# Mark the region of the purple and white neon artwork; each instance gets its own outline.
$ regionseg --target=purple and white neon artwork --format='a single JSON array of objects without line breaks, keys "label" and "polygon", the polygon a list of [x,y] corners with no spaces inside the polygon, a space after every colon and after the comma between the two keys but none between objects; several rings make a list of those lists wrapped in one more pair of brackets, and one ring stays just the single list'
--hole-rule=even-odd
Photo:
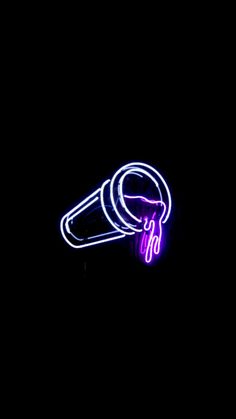
[{"label": "purple and white neon artwork", "polygon": [[74,248],[81,248],[95,245],[135,235],[138,239],[139,245],[139,254],[143,261],[150,264],[157,256],[160,252],[162,240],[162,225],[166,223],[170,216],[172,204],[170,192],[166,182],[159,172],[154,168],[147,164],[139,162],[134,162],[125,165],[116,171],[112,178],[104,181],[101,186],[83,200],[76,206],[64,215],[61,220],[60,225],[61,234],[67,243]]}]

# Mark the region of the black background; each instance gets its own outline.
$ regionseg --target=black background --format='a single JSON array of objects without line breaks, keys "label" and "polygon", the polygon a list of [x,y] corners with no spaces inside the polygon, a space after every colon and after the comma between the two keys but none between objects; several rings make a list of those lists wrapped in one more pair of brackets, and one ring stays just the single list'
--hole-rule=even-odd
[{"label": "black background", "polygon": [[[27,163],[26,179],[29,184],[28,199],[35,198],[25,216],[25,222],[30,216],[33,221],[22,223],[27,231],[26,237],[35,237],[34,241],[27,240],[26,252],[33,253],[35,272],[39,271],[50,277],[49,290],[53,290],[54,282],[66,288],[68,283],[75,287],[88,282],[129,285],[132,281],[150,282],[154,287],[159,284],[173,283],[173,291],[179,282],[181,287],[189,286],[193,277],[203,264],[203,250],[205,242],[202,238],[203,211],[209,180],[205,179],[207,159],[214,160],[215,145],[211,147],[212,127],[216,128],[218,122],[213,103],[218,94],[213,63],[214,47],[209,37],[200,37],[198,26],[191,27],[191,19],[181,26],[173,16],[169,22],[163,15],[163,21],[146,29],[145,34],[139,27],[134,32],[125,24],[125,32],[116,26],[113,31],[108,21],[106,27],[92,30],[91,25],[61,23],[55,19],[30,42],[27,32],[26,37],[29,47],[26,52],[28,67],[19,69],[17,82],[22,86],[22,93],[19,97],[19,117],[18,129],[29,140],[25,151]],[[96,188],[122,165],[134,160],[146,162],[157,168],[168,182],[173,199],[173,209],[168,229],[167,243],[162,256],[154,267],[144,266],[135,259],[125,241],[105,244],[98,247],[74,251],[62,239],[59,229],[59,223],[63,214]],[[24,49],[20,47],[19,62],[24,62]]]},{"label": "black background", "polygon": [[[65,408],[66,416],[75,399],[77,411],[120,409],[124,412],[122,401],[130,402],[132,410],[144,403],[145,417],[151,400],[157,412],[164,397],[164,409],[199,410],[208,400],[210,411],[216,405],[215,390],[221,393],[217,401],[222,400],[222,371],[232,371],[226,364],[231,346],[227,341],[233,332],[229,328],[233,304],[228,304],[232,274],[228,274],[231,245],[224,232],[231,232],[230,199],[223,176],[232,154],[226,140],[232,138],[232,133],[227,133],[228,119],[233,113],[226,106],[233,101],[223,96],[226,91],[232,96],[232,84],[228,79],[232,49],[228,39],[232,39],[231,26],[214,4],[208,12],[207,7],[166,4],[166,11],[135,6],[128,12],[128,6],[115,5],[115,11],[98,3],[88,5],[87,12],[58,5],[24,10],[20,3],[22,19],[15,6],[11,8],[10,21],[3,30],[3,44],[8,56],[2,60],[7,74],[1,78],[7,94],[2,107],[7,114],[7,128],[2,143],[2,184],[7,189],[13,204],[3,200],[3,226],[13,227],[8,248],[7,268],[2,273],[2,285],[7,284],[7,292],[3,291],[3,325],[8,333],[3,338],[8,358],[3,356],[9,387],[17,389],[7,407],[24,404],[24,408],[44,408],[44,399],[52,410]],[[158,169],[169,185],[173,201],[171,217],[165,227],[166,244],[155,266],[146,266],[136,259],[126,239],[84,249],[72,249],[62,238],[59,225],[62,216],[123,165],[133,161],[145,162]],[[224,152],[227,156],[225,166],[222,158]],[[16,25],[12,19],[16,12]],[[6,144],[10,150],[5,154]]]},{"label": "black background", "polygon": [[[163,309],[167,305],[169,312],[173,313],[180,305],[186,309],[198,300],[201,284],[199,277],[203,264],[203,247],[201,243],[201,205],[199,209],[196,195],[203,192],[201,185],[202,180],[198,170],[199,162],[196,121],[189,122],[191,115],[185,111],[184,118],[177,110],[172,113],[169,109],[164,117],[157,108],[155,115],[153,109],[156,105],[152,102],[143,106],[144,97],[140,98],[139,106],[133,102],[127,107],[125,99],[113,100],[114,110],[107,105],[101,110],[102,104],[94,110],[89,109],[85,116],[79,115],[72,118],[70,111],[73,106],[67,111],[64,106],[54,116],[55,120],[54,137],[58,140],[52,150],[46,151],[42,161],[43,182],[38,196],[42,215],[39,235],[38,260],[36,267],[42,272],[43,281],[52,302],[54,293],[56,307],[62,299],[66,299],[66,307],[77,306],[77,297],[84,294],[93,299],[96,308],[100,300],[115,306],[125,299],[128,308],[137,302],[149,309],[156,307],[156,298]],[[98,187],[121,166],[132,161],[142,161],[156,167],[167,181],[171,191],[173,202],[173,207],[170,219],[166,226],[166,242],[158,262],[151,266],[141,263],[132,252],[129,239],[120,240],[98,246],[81,249],[72,249],[62,238],[59,227],[61,217],[81,200]],[[192,141],[187,137],[192,129]]]},{"label": "black background", "polygon": [[[27,267],[23,271],[23,277],[15,287],[21,312],[25,310],[25,323],[32,347],[37,347],[39,366],[51,368],[54,379],[71,370],[78,370],[81,365],[101,377],[103,365],[112,365],[113,372],[132,364],[133,378],[139,374],[139,359],[150,369],[163,366],[177,372],[175,376],[180,378],[184,364],[188,375],[188,365],[197,370],[206,352],[206,342],[217,322],[212,320],[215,313],[211,305],[217,285],[215,278],[208,274],[207,263],[210,259],[212,237],[208,229],[207,198],[213,182],[204,175],[211,171],[209,164],[214,158],[215,144],[211,145],[213,127],[217,128],[218,122],[212,104],[217,97],[214,69],[211,65],[212,43],[205,40],[199,42],[199,30],[194,30],[189,37],[190,27],[180,28],[178,22],[172,31],[165,25],[155,33],[156,25],[144,37],[138,32],[121,37],[121,28],[111,38],[108,32],[99,31],[99,37],[88,30],[77,33],[78,25],[67,25],[68,30],[55,30],[42,41],[41,31],[26,54],[30,65],[23,67],[24,79],[17,73],[22,87],[16,106],[20,115],[16,130],[27,140],[25,154],[27,163],[23,185],[27,184],[27,208],[23,210],[22,221],[24,242],[16,249]],[[142,264],[133,256],[127,239],[83,249],[72,249],[62,238],[59,227],[61,217],[124,164],[134,161],[146,162],[159,170],[169,185],[173,201],[173,209],[167,226],[166,243],[161,256],[153,267]],[[19,204],[24,200],[21,194],[23,188],[19,187]],[[27,80],[27,94],[23,81]],[[23,59],[21,51],[18,63]]]},{"label": "black background", "polygon": [[[206,158],[206,143],[209,137],[212,115],[208,106],[209,84],[206,89],[207,68],[203,73],[201,69],[203,56],[199,57],[194,41],[166,35],[165,39],[153,48],[153,44],[140,43],[132,46],[123,42],[123,48],[119,49],[120,39],[100,44],[93,36],[80,43],[59,41],[52,45],[52,37],[43,52],[43,61],[36,55],[37,72],[33,73],[32,96],[38,98],[37,106],[27,116],[30,121],[29,130],[33,137],[30,164],[35,175],[32,191],[36,199],[31,223],[26,226],[36,239],[33,246],[30,240],[26,246],[35,261],[32,275],[39,276],[35,293],[42,296],[47,308],[63,316],[67,310],[78,308],[77,299],[81,299],[85,311],[89,300],[90,312],[99,311],[100,304],[109,304],[111,308],[124,304],[127,310],[132,309],[132,304],[155,310],[157,306],[173,316],[182,307],[185,313],[193,308],[201,296],[206,295],[206,285],[200,277],[204,263],[204,242],[202,238],[202,208],[205,198],[204,169]],[[162,255],[154,266],[143,265],[133,255],[127,240],[76,250],[67,245],[61,236],[59,225],[62,216],[115,172],[120,166],[133,161],[142,161],[156,167],[167,181],[173,198],[173,210],[167,227],[166,244]]]},{"label": "black background", "polygon": [[[36,246],[29,250],[34,253],[30,284],[27,281],[27,291],[33,311],[37,313],[33,323],[33,330],[41,330],[53,370],[54,377],[62,375],[58,365],[62,356],[63,368],[76,369],[86,365],[101,377],[103,365],[112,364],[113,372],[126,369],[129,364],[134,378],[141,371],[137,368],[138,356],[152,369],[163,365],[163,359],[178,376],[181,372],[181,365],[191,363],[193,369],[200,368],[202,352],[201,343],[209,340],[212,332],[212,315],[209,303],[212,299],[212,279],[203,274],[206,272],[202,239],[202,205],[198,206],[199,194],[204,197],[203,176],[199,174],[199,165],[203,168],[203,160],[199,161],[199,126],[186,104],[183,114],[178,109],[162,111],[144,96],[128,105],[123,95],[116,100],[118,93],[114,91],[114,99],[105,106],[98,103],[95,109],[90,108],[84,113],[79,107],[76,113],[71,112],[76,103],[64,97],[51,116],[49,139],[54,136],[54,146],[47,149],[46,143],[40,146],[41,165],[37,201],[40,210],[33,231],[37,231]],[[154,266],[142,265],[134,256],[126,239],[98,246],[75,250],[66,244],[61,236],[59,225],[61,217],[84,197],[90,193],[124,164],[131,161],[143,161],[157,168],[168,182],[173,200],[173,210],[167,227],[166,242],[162,255]],[[46,349],[43,343],[42,352]]]},{"label": "black background", "polygon": [[[167,275],[174,276],[186,272],[191,266],[193,260],[188,260],[187,254],[193,256],[195,247],[190,233],[191,223],[191,203],[191,194],[188,190],[191,182],[186,182],[186,171],[188,178],[191,174],[185,161],[186,157],[169,151],[169,144],[165,148],[158,139],[144,140],[141,135],[133,141],[127,138],[127,143],[132,144],[133,150],[127,151],[125,141],[120,140],[119,134],[112,139],[107,138],[107,143],[102,146],[93,146],[87,138],[88,146],[81,144],[81,148],[72,144],[69,149],[62,152],[57,162],[53,164],[54,174],[47,203],[50,207],[49,219],[52,224],[48,224],[50,234],[49,239],[50,246],[48,250],[54,257],[55,268],[74,278],[81,277],[91,281],[110,279],[117,276],[121,276],[121,281],[145,278],[153,279]],[[147,266],[140,263],[132,253],[130,248],[132,240],[125,240],[77,250],[73,249],[65,243],[60,234],[59,225],[60,219],[65,213],[98,187],[120,167],[124,164],[133,161],[141,161],[149,163],[160,170],[164,177],[168,178],[173,198],[173,209],[171,218],[166,230],[166,243],[164,247],[162,256],[154,266]]]}]

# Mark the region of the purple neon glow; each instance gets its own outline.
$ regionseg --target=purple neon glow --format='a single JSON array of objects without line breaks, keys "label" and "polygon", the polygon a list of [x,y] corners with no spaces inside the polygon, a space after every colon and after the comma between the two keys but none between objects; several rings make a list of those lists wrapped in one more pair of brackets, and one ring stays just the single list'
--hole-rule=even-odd
[{"label": "purple neon glow", "polygon": [[149,199],[141,195],[132,196],[130,195],[125,195],[125,198],[132,199],[140,199],[141,201],[146,202],[155,206],[162,205],[163,209],[161,216],[156,220],[156,211],[153,212],[151,219],[145,215],[143,218],[143,230],[141,234],[141,237],[139,251],[141,255],[144,255],[145,262],[149,263],[153,261],[154,255],[158,255],[160,252],[160,248],[162,236],[162,220],[165,214],[166,206],[164,202],[155,200]]},{"label": "purple neon glow", "polygon": [[[74,248],[81,248],[127,237],[131,235],[135,235],[139,241],[139,252],[142,258],[146,263],[150,263],[160,251],[162,236],[162,225],[168,220],[171,210],[172,203],[169,189],[165,181],[158,171],[149,165],[139,162],[134,162],[125,165],[116,171],[112,178],[104,181],[101,186],[62,217],[60,224],[60,228],[62,236],[69,245]],[[95,234],[87,235],[83,229],[81,235],[79,230],[73,230],[73,225],[83,213],[92,214],[95,207],[100,209],[100,215],[107,224],[104,229],[112,228],[111,232],[101,229],[101,234],[96,234],[96,229],[94,230]],[[159,200],[150,199],[142,195],[125,195],[127,177],[137,176],[141,178],[141,183],[147,182],[152,183],[153,188],[149,189],[149,193],[155,189],[155,195]],[[133,200],[132,204],[128,205],[128,200]],[[140,200],[137,206],[135,200]]]},{"label": "purple neon glow", "polygon": [[150,263],[153,259],[154,255],[158,255],[160,251],[161,235],[162,230],[160,226],[159,233],[159,237],[156,233],[155,235],[156,227],[156,220],[154,219],[149,220],[148,217],[145,217],[144,230],[142,234],[141,242],[140,247],[140,254],[145,254],[145,261],[146,263]]},{"label": "purple neon glow", "polygon": [[151,204],[160,204],[158,203],[165,205],[163,201],[157,200],[152,200],[145,197],[141,195],[124,195],[125,198],[132,199],[140,199],[145,202],[147,202]]}]

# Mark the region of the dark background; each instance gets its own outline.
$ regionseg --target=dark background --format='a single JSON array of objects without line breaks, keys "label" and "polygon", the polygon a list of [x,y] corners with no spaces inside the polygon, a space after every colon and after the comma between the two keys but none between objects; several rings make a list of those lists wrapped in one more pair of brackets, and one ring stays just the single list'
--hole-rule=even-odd
[{"label": "dark background", "polygon": [[[186,176],[191,177],[190,170],[187,165],[184,156],[169,151],[169,144],[165,148],[158,139],[144,140],[141,134],[137,140],[125,140],[133,150],[127,150],[125,141],[120,140],[119,135],[114,135],[113,139],[107,138],[107,144],[95,146],[87,139],[88,145],[83,144],[83,139],[78,139],[78,143],[82,142],[81,147],[72,144],[69,149],[62,152],[53,166],[54,174],[49,196],[50,209],[49,216],[49,252],[54,256],[55,269],[74,278],[83,278],[92,281],[108,279],[118,275],[121,281],[145,278],[152,279],[165,276],[175,277],[191,268],[192,256],[191,261],[187,255],[193,255],[195,246],[190,234],[191,222],[191,214],[187,214],[191,209],[191,197],[186,180]],[[60,233],[59,226],[60,218],[69,210],[96,189],[122,165],[133,161],[140,161],[149,163],[158,169],[168,181],[173,199],[173,209],[169,223],[165,226],[164,231],[166,242],[161,256],[154,266],[143,265],[131,251],[132,240],[126,239],[82,249],[73,249],[65,243]]]},{"label": "dark background", "polygon": [[[41,258],[48,284],[48,289],[53,293],[56,289],[60,297],[65,295],[73,300],[77,294],[89,286],[100,297],[104,298],[112,293],[114,300],[137,292],[140,298],[154,298],[161,295],[167,299],[173,299],[174,307],[181,298],[186,303],[192,300],[186,297],[190,292],[195,299],[197,283],[196,276],[202,262],[202,256],[199,248],[201,241],[199,214],[200,210],[196,203],[196,190],[201,191],[199,175],[196,175],[198,154],[197,146],[194,142],[194,133],[191,143],[186,137],[186,117],[182,121],[176,120],[181,116],[170,114],[163,120],[158,113],[150,118],[147,107],[131,108],[126,121],[117,116],[118,111],[117,106],[128,111],[124,102],[119,102],[111,113],[106,107],[106,118],[99,108],[93,112],[89,112],[85,119],[78,117],[80,122],[71,119],[71,115],[63,112],[63,120],[58,116],[59,128],[55,128],[59,141],[52,153],[47,151],[42,164],[45,181],[41,190],[42,213],[44,222],[41,228],[42,241],[39,256],[39,267]],[[72,249],[62,238],[59,227],[61,217],[69,210],[97,188],[121,166],[131,161],[142,161],[156,167],[167,181],[171,191],[173,202],[171,217],[164,228],[165,245],[156,263],[152,266],[141,263],[132,252],[130,240],[125,239],[82,249]]]},{"label": "dark background", "polygon": [[[78,23],[73,24],[55,19],[47,24],[30,41],[28,31],[25,35],[28,47],[25,54],[21,43],[19,49],[17,82],[22,89],[15,106],[21,111],[17,127],[22,137],[28,138],[25,152],[28,169],[25,174],[29,188],[28,199],[34,198],[32,211],[27,211],[25,218],[32,217],[32,222],[23,223],[30,237],[36,222],[37,230],[35,242],[27,241],[26,253],[33,254],[35,270],[50,278],[48,284],[49,290],[54,290],[54,282],[64,287],[87,283],[128,284],[136,281],[156,287],[170,283],[174,293],[178,282],[181,289],[195,282],[193,278],[203,263],[202,216],[209,180],[205,179],[207,159],[214,160],[215,146],[210,145],[213,136],[212,127],[216,129],[218,122],[213,102],[217,102],[216,74],[213,60],[216,44],[212,43],[210,36],[199,36],[202,30],[191,20],[185,20],[184,25],[167,14],[157,24],[147,25],[144,33],[136,21],[136,29],[132,31],[126,21],[123,28],[116,25],[113,29],[111,23],[100,27]],[[126,240],[109,243],[93,248],[74,250],[65,243],[60,234],[59,223],[62,216],[122,165],[134,160],[146,162],[157,168],[167,181],[173,198],[173,209],[168,227],[167,242],[162,255],[154,267],[145,266],[135,259]],[[26,56],[28,66],[20,65]]]},{"label": "dark background", "polygon": [[[53,361],[58,351],[66,359],[71,368],[87,359],[90,367],[100,370],[102,366],[99,359],[105,359],[105,363],[114,361],[115,369],[121,367],[122,359],[135,367],[137,360],[136,355],[146,350],[155,360],[155,351],[159,354],[155,362],[162,363],[161,359],[166,359],[170,368],[180,369],[179,358],[186,364],[194,351],[201,353],[198,342],[209,338],[212,331],[210,301],[212,301],[212,279],[205,275],[206,270],[202,240],[202,205],[197,205],[199,193],[203,197],[202,177],[197,167],[203,168],[203,160],[199,161],[198,125],[186,105],[183,117],[177,106],[173,112],[169,108],[164,116],[158,110],[151,112],[155,104],[142,97],[138,103],[134,101],[128,106],[122,95],[117,102],[113,99],[114,109],[107,105],[104,109],[97,105],[96,109],[89,108],[85,115],[80,113],[80,108],[72,118],[73,101],[68,110],[65,105],[69,100],[64,99],[51,116],[56,121],[50,124],[55,142],[53,149],[47,149],[45,144],[41,145],[40,153],[42,160],[41,168],[43,175],[39,182],[38,202],[40,206],[40,218],[37,224],[38,238],[37,249],[31,249],[36,255],[36,261],[31,269],[32,281],[27,287],[27,295],[31,296],[30,302],[37,307],[38,322],[43,328],[43,334],[52,349]],[[131,252],[129,241],[125,239],[83,249],[73,249],[62,239],[59,227],[61,217],[84,197],[90,193],[124,164],[132,161],[144,161],[157,168],[167,181],[171,191],[173,202],[172,214],[166,226],[166,244],[160,257],[154,267],[141,264]],[[196,369],[200,361],[199,355],[194,362]],[[122,112],[127,114],[126,119],[118,113]],[[145,362],[150,362],[146,353]]]},{"label": "dark background", "polygon": [[[21,217],[11,217],[15,227],[14,239],[19,240],[16,248],[17,257],[9,263],[17,270],[10,284],[10,300],[18,302],[14,305],[13,324],[20,334],[14,345],[20,355],[19,347],[21,342],[26,359],[34,358],[32,364],[44,372],[43,385],[51,379],[64,389],[69,381],[75,393],[74,381],[79,381],[83,388],[90,388],[91,380],[97,392],[104,375],[108,384],[118,377],[123,386],[128,375],[138,382],[142,374],[154,372],[151,382],[161,375],[160,386],[172,384],[175,393],[181,379],[185,380],[184,396],[192,391],[188,384],[199,374],[201,388],[214,351],[213,345],[208,345],[214,330],[219,330],[221,299],[215,296],[222,284],[216,277],[216,256],[220,259],[220,250],[213,254],[212,237],[208,221],[214,213],[208,210],[208,201],[214,184],[219,198],[219,176],[215,177],[210,164],[216,161],[217,138],[222,138],[220,131],[220,119],[217,113],[219,91],[216,67],[220,41],[211,30],[209,36],[205,36],[198,20],[193,24],[194,13],[187,17],[184,12],[181,21],[168,13],[149,25],[149,17],[144,31],[141,20],[133,30],[130,21],[113,27],[111,17],[109,29],[98,22],[98,29],[94,28],[89,16],[85,24],[50,16],[48,24],[40,22],[35,38],[28,29],[24,40],[14,39],[17,52],[12,70],[13,95],[8,95],[19,116],[8,125],[15,127],[17,141],[11,153],[18,157],[18,147],[24,158],[20,159],[20,184],[11,191],[16,204],[23,209]],[[170,187],[174,208],[166,227],[166,244],[160,257],[154,266],[143,265],[133,256],[127,239],[98,246],[77,250],[67,245],[61,236],[59,225],[62,216],[115,172],[120,166],[133,161],[141,161],[157,167]],[[218,231],[219,219],[215,216],[214,228]],[[20,242],[18,226],[23,228]],[[23,262],[23,272],[19,275],[19,268]],[[217,374],[216,362],[212,369]],[[205,25],[207,30],[211,15]],[[74,375],[72,384],[70,373]]]},{"label": "dark background", "polygon": [[[182,326],[185,331],[201,318],[203,307],[208,299],[209,283],[201,276],[204,263],[201,242],[201,224],[198,218],[200,209],[196,207],[195,192],[198,187],[199,176],[196,180],[196,152],[193,141],[189,150],[180,140],[173,144],[173,139],[176,135],[177,124],[166,135],[165,128],[167,121],[158,121],[158,115],[151,124],[146,113],[141,108],[139,114],[132,114],[125,123],[115,117],[112,121],[107,111],[107,118],[95,124],[96,128],[87,133],[86,129],[93,114],[80,124],[74,122],[70,126],[68,120],[69,116],[64,114],[60,129],[56,131],[61,141],[52,153],[48,152],[42,165],[45,180],[38,198],[41,202],[41,220],[35,268],[36,283],[33,287],[36,299],[41,295],[43,315],[56,335],[62,331],[71,337],[78,323],[86,335],[91,329],[97,331],[98,324],[103,325],[107,333],[107,328],[115,329],[123,323],[123,332],[128,336],[140,327],[153,328],[153,323],[157,322],[160,333],[166,334],[171,328],[179,336]],[[81,200],[98,187],[122,165],[132,161],[143,161],[157,168],[166,180],[171,190],[173,205],[171,216],[164,229],[166,242],[158,261],[152,266],[141,263],[132,252],[128,238],[83,249],[72,249],[62,238],[59,227],[61,217]],[[99,120],[102,115],[98,112]]]},{"label": "dark background", "polygon": [[[62,300],[66,310],[77,307],[77,298],[82,298],[85,307],[87,299],[94,301],[88,305],[98,307],[100,300],[114,307],[126,298],[127,309],[138,302],[147,309],[155,309],[157,298],[161,307],[174,315],[181,305],[186,312],[196,304],[200,296],[205,294],[206,287],[201,278],[203,262],[202,221],[202,203],[204,199],[204,169],[206,157],[205,145],[210,134],[212,115],[208,106],[210,84],[207,65],[202,72],[202,66],[207,60],[206,52],[198,50],[195,37],[188,40],[183,33],[177,38],[166,33],[163,41],[131,44],[124,40],[114,38],[110,40],[105,37],[101,43],[94,37],[88,37],[78,45],[68,36],[52,44],[51,37],[43,53],[43,60],[37,59],[37,71],[31,95],[39,97],[37,108],[30,113],[30,126],[34,135],[31,164],[37,179],[33,188],[36,193],[37,223],[36,247],[30,248],[35,260],[35,275],[40,273],[39,287],[40,293],[44,292],[47,303],[62,315],[61,306]],[[128,240],[124,240],[79,250],[73,249],[62,239],[59,227],[61,217],[124,164],[134,161],[143,161],[157,168],[166,180],[170,188],[173,201],[173,210],[167,226],[166,243],[161,256],[154,267],[143,265],[132,254]]]}]

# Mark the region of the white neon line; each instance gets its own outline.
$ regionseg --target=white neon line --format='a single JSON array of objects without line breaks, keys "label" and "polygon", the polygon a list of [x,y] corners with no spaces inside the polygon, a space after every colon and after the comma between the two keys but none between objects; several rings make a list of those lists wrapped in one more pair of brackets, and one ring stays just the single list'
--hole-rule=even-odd
[{"label": "white neon line", "polygon": [[[124,173],[121,178],[118,185],[118,191],[120,198],[121,205],[122,205],[125,210],[135,221],[139,222],[143,221],[141,219],[133,215],[130,211],[126,205],[124,200],[123,187],[123,183],[124,177],[125,177],[127,173]],[[132,173],[138,176],[143,177],[143,176],[137,173]]]},{"label": "white neon line", "polygon": [[167,211],[165,219],[164,218],[163,223],[165,223],[169,217],[171,210],[172,204],[171,195],[168,186],[166,182],[160,173],[155,169],[149,165],[144,163],[138,162],[134,162],[123,166],[117,171],[113,177],[113,180],[121,171],[125,170],[125,168],[135,166],[139,169],[140,168],[136,165],[141,166],[148,168],[151,172],[153,172],[160,178],[163,183],[165,187],[168,199],[168,211]]},{"label": "white neon line", "polygon": [[106,236],[114,234],[118,234],[118,232],[116,231],[111,231],[109,232],[93,236],[88,237],[88,240],[93,239],[97,237],[99,237]]},{"label": "white neon line", "polygon": [[[63,216],[60,223],[60,227],[61,233],[63,237],[68,244],[73,247],[74,247],[78,248],[72,244],[69,239],[66,235],[64,231],[64,229],[66,230],[68,234],[80,241],[86,240],[75,236],[71,233],[70,228],[68,223],[75,217],[86,209],[99,199],[99,196],[95,197],[92,201],[88,202],[92,198],[100,192],[100,188],[99,188],[91,194],[85,199],[81,202],[75,207]],[[86,206],[84,204],[87,202]]]},{"label": "white neon line", "polygon": [[108,180],[104,182],[101,188],[100,199],[102,208],[107,219],[112,226],[118,231],[124,234],[128,235],[135,234],[132,232],[128,232],[123,230],[117,226],[116,225],[110,217],[106,209],[104,201],[104,189],[106,185],[110,182],[110,179],[108,179]]},{"label": "white neon line", "polygon": [[87,208],[90,206],[100,198],[97,197],[95,198],[90,202],[86,205],[81,208],[74,214],[70,217],[68,217],[68,222],[72,220]]},{"label": "white neon line", "polygon": [[66,216],[68,216],[75,211],[76,211],[76,209],[80,207],[90,199],[97,194],[99,194],[101,188],[99,188],[95,191],[81,202],[71,210],[67,213],[66,212]]},{"label": "white neon line", "polygon": [[126,237],[125,236],[125,234],[121,234],[117,236],[113,236],[115,237],[99,240],[97,240],[90,243],[87,243],[79,245],[75,245],[73,244],[69,241],[67,239],[63,233],[63,236],[65,240],[71,247],[76,248],[76,249],[85,247],[92,246],[103,243],[114,240],[122,238]]},{"label": "white neon line", "polygon": [[[61,219],[60,226],[61,233],[64,239],[71,247],[78,248],[78,246],[73,245],[69,240],[65,234],[64,231],[64,221],[67,217],[67,215],[66,215]],[[67,230],[67,225],[66,228]],[[69,234],[71,234],[70,232]]]},{"label": "white neon line", "polygon": [[125,236],[125,234],[122,234],[115,237],[111,238],[109,238],[105,239],[96,241],[96,242],[89,243],[82,245],[80,245],[76,248],[81,248],[90,246],[99,244],[118,239],[126,237]]},{"label": "white neon line", "polygon": [[[141,222],[141,220],[133,215],[129,210],[126,205],[124,200],[123,187],[124,178],[130,173],[135,172],[137,169],[129,169],[122,175],[119,181],[120,185],[120,198],[122,206],[123,206],[128,214],[134,219],[139,222]],[[149,173],[146,171],[142,169],[138,169],[139,171],[144,174],[152,180],[157,188],[160,195],[161,200],[163,199],[162,196],[161,191],[159,187],[159,185],[155,178]],[[137,173],[133,173],[135,174]]]},{"label": "white neon line", "polygon": [[[139,222],[141,222],[141,220],[136,218],[129,210],[126,205],[124,201],[123,194],[123,183],[124,179],[128,174],[133,173],[138,170],[140,172],[144,174],[152,180],[157,188],[159,192],[161,198],[162,200],[162,195],[157,181],[156,180],[150,173],[143,169],[139,168],[131,168],[125,172],[121,177],[119,181],[120,185],[120,200],[125,210],[131,217]],[[113,193],[115,177],[114,176],[111,182],[111,189],[110,187],[111,193],[110,192],[111,198],[111,200],[114,207],[114,209],[117,215],[122,221],[125,225],[127,225],[132,229],[137,232],[141,232],[143,230],[134,227],[133,228],[131,224],[128,224],[120,214],[117,208],[114,198],[114,191]]]},{"label": "white neon line", "polygon": [[[134,162],[122,166],[114,175],[111,181],[109,179],[102,184],[102,187],[96,190],[62,217],[60,224],[61,233],[64,239],[71,247],[78,248],[86,247],[118,239],[123,238],[127,235],[132,235],[136,232],[141,232],[143,229],[138,229],[133,224],[126,222],[126,221],[119,212],[114,197],[114,184],[120,174],[121,174],[120,179],[118,179],[118,199],[127,214],[137,222],[141,222],[142,220],[134,216],[127,207],[124,198],[140,198],[147,202],[156,204],[160,203],[164,205],[164,210],[160,219],[159,218],[160,234],[160,239],[162,234],[161,226],[161,222],[165,223],[169,217],[172,204],[170,192],[166,182],[159,172],[149,165],[138,162]],[[107,220],[115,230],[113,231],[85,238],[76,238],[70,230],[69,222],[79,215],[89,207],[99,200],[99,194],[102,209]],[[166,204],[162,201],[158,201],[150,200],[140,195],[135,196],[123,195],[123,186],[124,178],[130,173],[143,177],[140,172],[144,174],[152,180],[158,189],[161,199],[163,198],[157,180],[152,176],[156,175],[162,182],[165,188],[168,199],[168,210],[166,213]],[[108,212],[104,200],[104,188],[110,181],[110,198],[113,210],[115,211],[116,215],[121,221],[123,225],[119,226],[116,222],[113,221]],[[73,237],[75,240],[82,241],[87,243],[77,245],[73,244],[66,235],[66,233]],[[141,166],[148,169],[151,173],[139,167]],[[100,240],[100,237],[104,237],[106,236],[110,236],[105,238]],[[94,240],[88,244],[87,242],[91,240]],[[165,214],[165,217],[163,221],[162,220]],[[125,231],[127,229],[130,231]]]},{"label": "white neon line", "polygon": [[114,234],[118,234],[119,233],[115,230],[105,233],[99,234],[92,236],[90,236],[86,238],[80,238],[75,235],[71,232],[70,227],[68,225],[68,219],[65,224],[65,228],[68,233],[69,234],[76,240],[80,241],[84,241],[93,239],[105,236]]},{"label": "white neon line", "polygon": [[[125,225],[130,229],[131,229],[136,232],[141,232],[142,230],[143,229],[138,229],[131,224],[126,222],[125,220],[120,214],[117,208],[116,203],[114,198],[114,194],[113,190],[114,186],[114,177],[113,177],[111,182],[110,191],[110,197],[114,210],[116,213],[118,217],[124,225]],[[131,217],[134,218],[134,216]]]},{"label": "white neon line", "polygon": [[159,200],[155,200],[149,199],[141,195],[126,195],[125,193],[124,197],[130,199],[140,199],[149,203],[153,204],[157,204],[159,203],[164,205],[164,202]]}]

